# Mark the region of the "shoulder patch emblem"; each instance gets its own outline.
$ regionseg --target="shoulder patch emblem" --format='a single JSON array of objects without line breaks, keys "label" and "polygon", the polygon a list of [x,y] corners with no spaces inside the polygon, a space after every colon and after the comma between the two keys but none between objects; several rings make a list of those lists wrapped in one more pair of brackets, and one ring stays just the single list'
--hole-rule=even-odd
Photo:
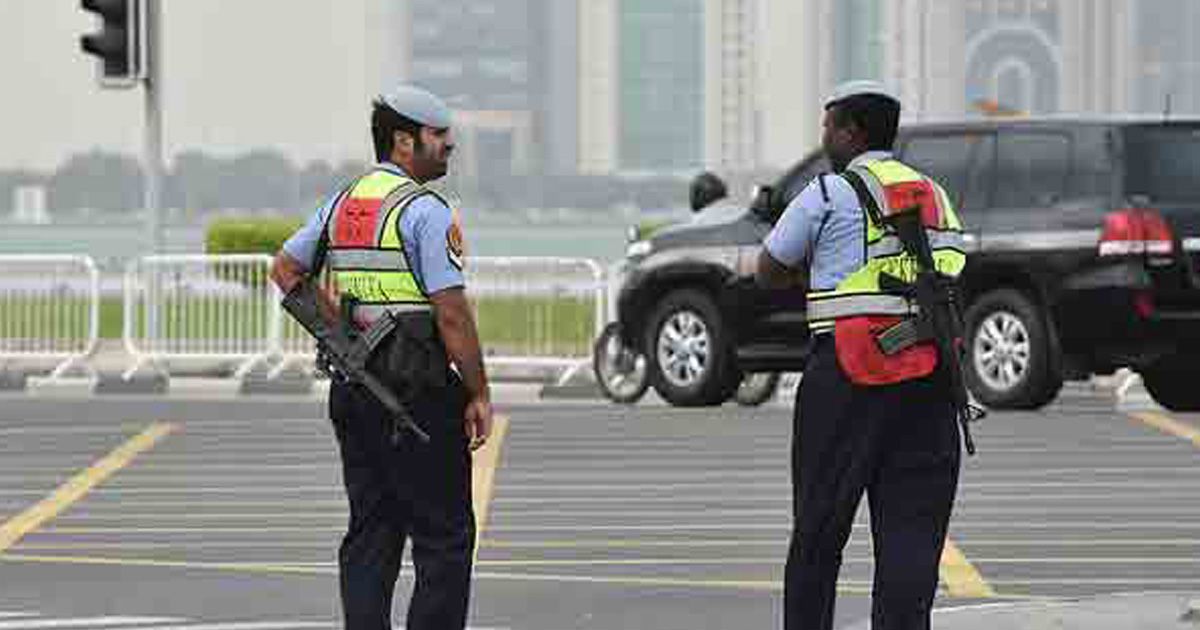
[{"label": "shoulder patch emblem", "polygon": [[462,271],[465,263],[465,241],[462,228],[461,219],[456,208],[453,212],[451,225],[447,231],[447,252],[450,262],[456,267]]}]

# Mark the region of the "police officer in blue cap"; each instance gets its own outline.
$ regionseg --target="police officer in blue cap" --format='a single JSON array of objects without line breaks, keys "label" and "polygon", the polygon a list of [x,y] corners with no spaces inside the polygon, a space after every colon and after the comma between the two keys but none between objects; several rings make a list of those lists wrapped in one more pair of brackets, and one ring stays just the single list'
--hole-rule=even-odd
[{"label": "police officer in blue cap", "polygon": [[812,334],[810,352],[795,403],[792,450],[793,532],[785,573],[784,629],[827,630],[833,626],[837,581],[843,554],[862,496],[867,495],[875,563],[871,621],[873,630],[928,629],[941,558],[954,501],[960,464],[959,433],[950,375],[958,367],[940,356],[936,339],[915,293],[890,287],[911,287],[919,264],[898,222],[919,220],[937,269],[949,279],[958,275],[966,263],[961,224],[946,192],[937,182],[897,159],[892,153],[901,112],[901,101],[878,81],[853,81],[838,86],[826,102],[821,145],[835,172],[818,176],[792,201],[765,240],[755,276],[762,287],[787,287],[799,281],[807,290],[806,320]]},{"label": "police officer in blue cap", "polygon": [[377,164],[339,191],[286,242],[274,261],[272,277],[285,293],[306,277],[327,269],[331,283],[323,297],[330,318],[359,331],[387,331],[369,354],[368,369],[399,392],[417,425],[430,437],[428,443],[397,431],[394,418],[361,386],[333,381],[328,406],[341,451],[344,482],[350,505],[350,524],[339,551],[340,590],[347,630],[382,630],[391,628],[392,599],[407,538],[412,540],[416,581],[406,623],[408,630],[459,629],[465,627],[475,538],[471,496],[471,452],[485,443],[492,429],[493,411],[475,323],[464,292],[464,242],[459,216],[447,198],[427,184],[445,175],[453,148],[450,109],[433,94],[413,86],[403,86],[373,101],[371,128]]}]

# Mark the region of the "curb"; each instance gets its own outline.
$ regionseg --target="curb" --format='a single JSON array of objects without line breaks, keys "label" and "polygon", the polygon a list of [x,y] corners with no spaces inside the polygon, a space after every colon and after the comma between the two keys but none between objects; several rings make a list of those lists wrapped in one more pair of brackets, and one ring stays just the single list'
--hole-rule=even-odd
[{"label": "curb", "polygon": [[593,382],[562,385],[545,385],[541,387],[538,393],[539,398],[550,400],[606,400],[598,385]]},{"label": "curb", "polygon": [[20,391],[27,389],[27,378],[24,373],[4,370],[6,371],[0,371],[0,391]]},{"label": "curb", "polygon": [[100,395],[105,394],[166,394],[170,388],[170,379],[164,375],[155,373],[134,374],[131,378],[127,379],[118,374],[101,373],[95,381],[93,393]]}]

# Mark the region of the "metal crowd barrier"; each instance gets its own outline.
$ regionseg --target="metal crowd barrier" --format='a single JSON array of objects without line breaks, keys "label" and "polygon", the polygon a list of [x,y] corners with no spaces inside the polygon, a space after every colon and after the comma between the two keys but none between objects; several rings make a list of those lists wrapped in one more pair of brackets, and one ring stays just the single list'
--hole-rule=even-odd
[{"label": "metal crowd barrier", "polygon": [[171,363],[180,361],[235,362],[239,365],[233,375],[240,379],[256,365],[265,364],[277,350],[283,316],[278,290],[269,279],[271,256],[252,254],[230,255],[154,255],[131,261],[125,273],[123,337],[126,351],[136,359],[123,376],[127,379],[148,362],[161,371],[168,371]]},{"label": "metal crowd barrier", "polygon": [[467,292],[474,308],[487,363],[494,365],[509,364],[573,368],[586,364],[591,354],[592,344],[603,328],[606,319],[604,270],[594,260],[570,258],[484,257],[468,259],[466,270]]},{"label": "metal crowd barrier", "polygon": [[[173,365],[204,364],[214,369],[235,366],[234,377],[242,378],[254,367],[273,365],[268,375],[276,376],[290,364],[311,369],[315,347],[309,335],[281,309],[279,291],[269,279],[270,255],[152,255],[130,261],[124,273],[122,339],[126,352],[134,359],[122,377],[128,379],[147,365],[162,373],[170,373]],[[574,369],[587,364],[593,342],[607,321],[605,271],[592,260],[561,258],[480,258],[469,259],[466,273],[469,295],[488,364]],[[0,256],[0,361],[16,357],[60,359],[53,373],[58,376],[76,364],[90,369],[83,361],[96,351],[99,334],[99,277],[93,261],[85,256]]]},{"label": "metal crowd barrier", "polygon": [[99,276],[96,265],[90,257],[78,255],[1,255],[0,260],[0,363],[56,361],[49,377],[57,379],[76,366],[95,374],[85,360],[95,353],[99,339],[100,305]]}]

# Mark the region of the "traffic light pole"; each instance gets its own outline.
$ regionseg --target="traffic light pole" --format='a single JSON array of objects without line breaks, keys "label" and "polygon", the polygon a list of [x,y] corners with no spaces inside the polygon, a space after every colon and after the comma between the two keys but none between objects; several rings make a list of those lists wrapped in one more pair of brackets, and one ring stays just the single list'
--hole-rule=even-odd
[{"label": "traffic light pole", "polygon": [[144,61],[146,65],[144,84],[144,98],[145,120],[143,161],[145,170],[143,199],[147,213],[152,253],[162,253],[164,248],[162,206],[162,181],[163,177],[162,154],[162,115],[160,99],[162,74],[160,64],[160,0],[144,0],[145,15],[142,16],[145,36]]}]

